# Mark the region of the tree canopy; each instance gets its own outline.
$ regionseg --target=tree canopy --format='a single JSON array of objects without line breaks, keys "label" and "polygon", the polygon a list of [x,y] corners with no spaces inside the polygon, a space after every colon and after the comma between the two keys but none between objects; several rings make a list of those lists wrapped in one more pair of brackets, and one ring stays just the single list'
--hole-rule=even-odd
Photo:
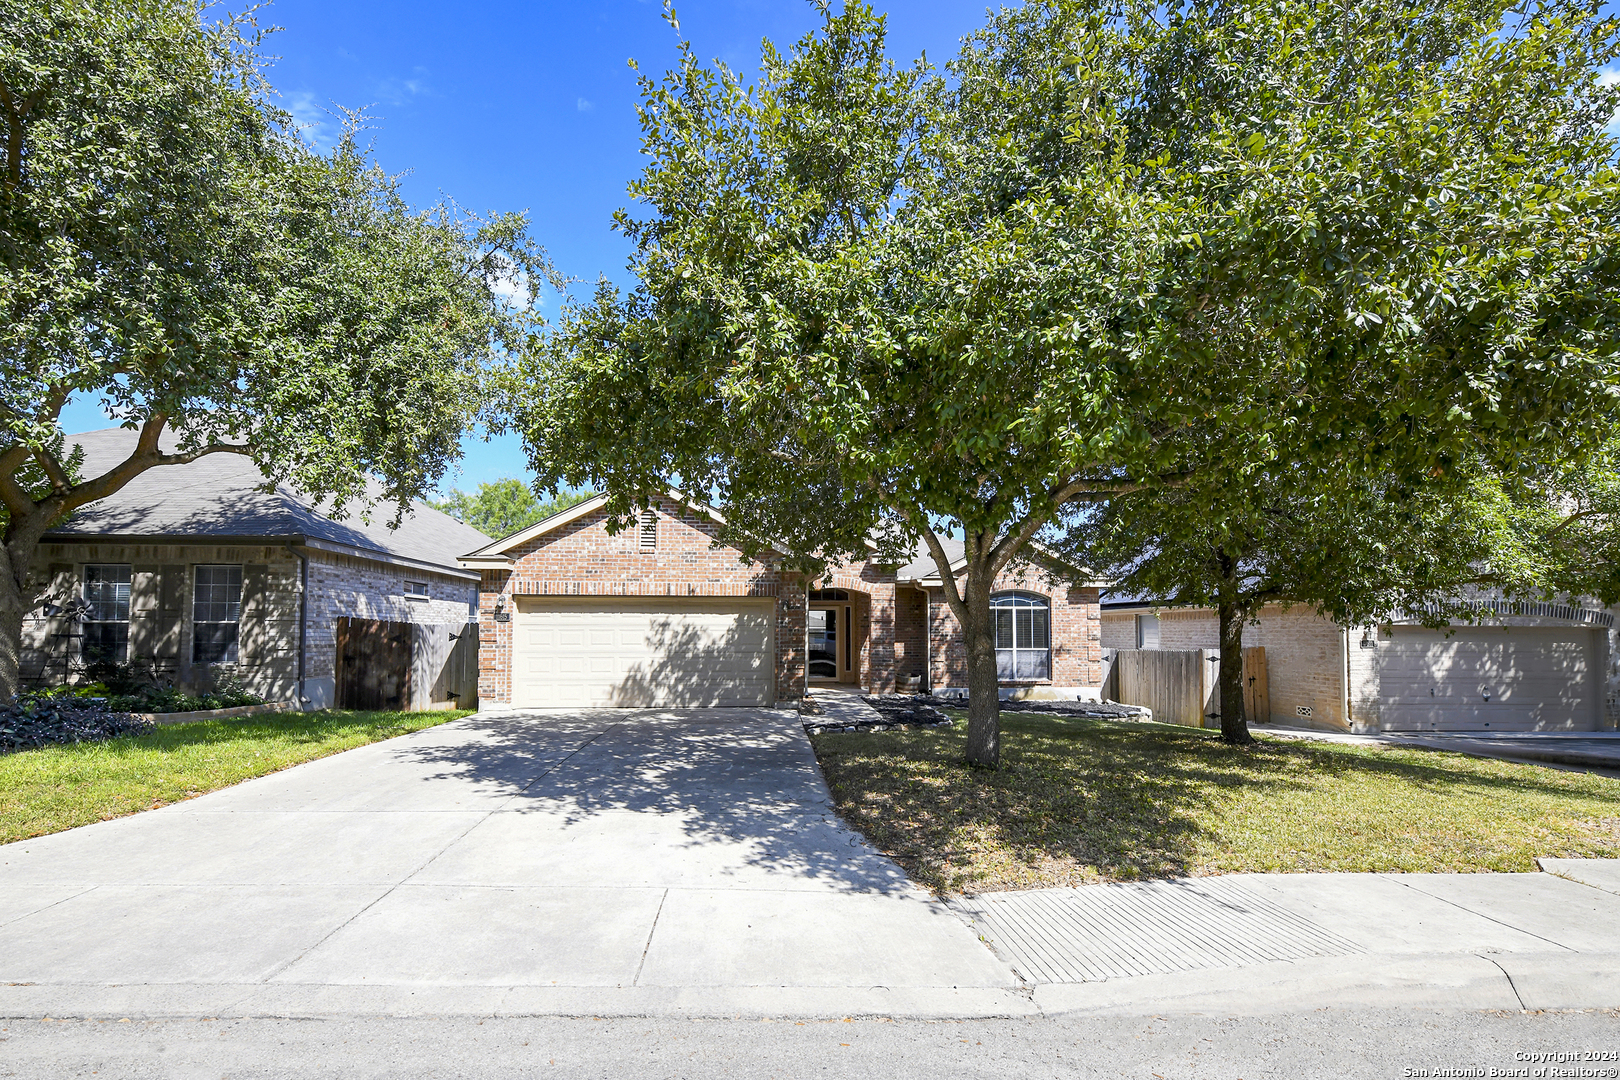
[{"label": "tree canopy", "polygon": [[564,492],[544,501],[538,498],[528,484],[517,478],[505,478],[497,481],[480,483],[472,493],[455,488],[433,506],[488,536],[498,538],[508,536],[591,497],[591,492]]},{"label": "tree canopy", "polygon": [[[260,33],[244,16],[208,23],[191,0],[142,0],[117,6],[74,0],[0,0],[0,243],[0,502],[5,509],[0,557],[0,699],[14,691],[30,561],[41,534],[72,510],[112,494],[140,472],[219,452],[248,455],[271,477],[342,507],[364,502],[370,476],[399,511],[430,490],[457,454],[463,429],[487,404],[489,370],[534,329],[528,310],[503,301],[500,286],[523,273],[532,287],[555,274],[518,214],[478,220],[447,204],[416,212],[360,145],[355,125],[329,154],[304,144],[261,76]],[[99,476],[76,476],[61,439],[60,410],[74,398],[99,399],[116,421],[140,432],[129,459]]]},{"label": "tree canopy", "polygon": [[[1513,474],[1601,443],[1616,410],[1616,188],[1608,123],[1620,100],[1595,77],[1616,55],[1616,25],[1583,2],[1375,1],[1348,7],[1325,0],[1216,0],[1124,6],[1053,0],[995,13],[943,73],[886,59],[882,18],[853,2],[783,56],[767,43],[756,82],[682,51],[677,69],[642,83],[645,169],[617,223],[634,243],[635,288],[571,307],[527,370],[527,392],[516,413],[541,484],[596,485],[622,515],[670,476],[716,495],[739,533],[787,538],[809,553],[855,553],[865,535],[923,539],[941,566],[945,597],[968,639],[969,760],[996,764],[998,732],[989,596],[995,575],[1088,502],[1170,486],[1210,496],[1297,461],[1312,475],[1451,476],[1476,459]],[[959,584],[938,540],[949,529],[964,536],[967,566]]]}]

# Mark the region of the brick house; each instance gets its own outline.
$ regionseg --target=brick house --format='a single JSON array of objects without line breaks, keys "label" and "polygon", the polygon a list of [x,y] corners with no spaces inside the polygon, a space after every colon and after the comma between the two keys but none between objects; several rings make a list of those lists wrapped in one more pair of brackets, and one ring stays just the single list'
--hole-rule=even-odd
[{"label": "brick house", "polygon": [[[1358,732],[1460,730],[1602,730],[1620,727],[1620,706],[1613,688],[1614,613],[1594,607],[1484,599],[1479,622],[1436,630],[1415,619],[1394,618],[1371,626],[1343,627],[1305,607],[1268,605],[1244,632],[1244,648],[1263,647],[1271,713],[1257,722]],[[1102,609],[1102,643],[1110,655],[1126,649],[1219,650],[1218,618],[1210,608],[1172,606],[1145,598],[1105,594]]]},{"label": "brick house", "polygon": [[[478,574],[461,568],[454,557],[489,538],[425,504],[415,504],[396,531],[386,527],[392,508],[380,505],[374,520],[336,520],[283,485],[269,485],[252,461],[234,454],[212,454],[185,465],[150,468],[112,496],[85,508],[46,535],[31,568],[31,584],[44,601],[27,616],[23,629],[22,677],[33,685],[79,681],[96,658],[147,666],[159,679],[197,692],[228,675],[267,700],[320,708],[344,702],[359,707],[423,708],[473,702],[476,635],[463,635],[477,601]],[[137,433],[117,427],[68,437],[85,450],[84,473],[95,476],[127,458]]]},{"label": "brick house", "polygon": [[[534,707],[758,705],[799,698],[815,683],[844,684],[881,693],[903,687],[965,688],[965,651],[933,560],[920,556],[901,566],[871,560],[840,566],[816,582],[784,569],[778,553],[765,552],[752,564],[716,540],[724,521],[715,511],[670,490],[633,527],[612,536],[606,529],[605,498],[595,497],[511,536],[463,555],[459,564],[481,574],[480,699],[487,704]],[[1098,584],[1079,571],[1044,562],[1011,568],[996,583],[1004,693],[1096,697],[1102,682]]]}]

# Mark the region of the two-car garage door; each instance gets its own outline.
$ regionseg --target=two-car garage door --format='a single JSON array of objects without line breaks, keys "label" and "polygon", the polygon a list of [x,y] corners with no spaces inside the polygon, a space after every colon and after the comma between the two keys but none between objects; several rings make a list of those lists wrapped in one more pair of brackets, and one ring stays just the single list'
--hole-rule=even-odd
[{"label": "two-car garage door", "polygon": [[1389,640],[1379,642],[1380,699],[1379,728],[1394,731],[1455,730],[1519,731],[1596,729],[1601,712],[1602,643],[1599,631],[1582,627],[1464,627],[1447,636],[1443,631],[1413,626],[1394,626]]},{"label": "two-car garage door", "polygon": [[772,703],[774,686],[773,602],[734,599],[591,598],[583,599],[518,598],[513,630],[513,705],[520,707],[663,707],[762,706]]}]

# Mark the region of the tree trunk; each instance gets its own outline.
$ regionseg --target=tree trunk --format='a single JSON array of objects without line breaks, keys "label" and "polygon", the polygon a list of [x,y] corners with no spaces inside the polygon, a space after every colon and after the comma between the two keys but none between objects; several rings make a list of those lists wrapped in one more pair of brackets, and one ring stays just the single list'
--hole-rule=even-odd
[{"label": "tree trunk", "polygon": [[1224,602],[1218,605],[1220,654],[1218,681],[1222,737],[1224,741],[1237,745],[1248,745],[1254,741],[1249,731],[1245,714],[1243,686],[1243,656],[1242,637],[1246,613],[1236,605]]},{"label": "tree trunk", "polygon": [[994,769],[999,767],[1000,745],[998,682],[993,617],[990,602],[990,579],[985,567],[969,563],[963,599],[967,615],[963,631],[967,655],[969,699],[966,759],[970,765]]},{"label": "tree trunk", "polygon": [[0,705],[9,704],[21,689],[20,674],[22,623],[34,597],[25,595],[24,589],[36,543],[14,538],[0,549]]}]

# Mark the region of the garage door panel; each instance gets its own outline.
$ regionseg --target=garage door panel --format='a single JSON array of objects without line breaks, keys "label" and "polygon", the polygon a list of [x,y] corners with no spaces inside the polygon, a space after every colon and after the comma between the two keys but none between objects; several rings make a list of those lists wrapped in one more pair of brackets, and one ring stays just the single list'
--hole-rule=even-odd
[{"label": "garage door panel", "polygon": [[774,605],[755,601],[520,601],[517,619],[526,630],[515,635],[522,646],[514,650],[514,705],[533,707],[653,707],[756,706],[770,703],[774,687],[773,644]]},{"label": "garage door panel", "polygon": [[1572,627],[1490,627],[1460,628],[1448,639],[1441,630],[1396,626],[1389,641],[1380,645],[1380,727],[1386,730],[1592,730],[1597,724],[1599,704],[1595,687],[1596,642],[1593,631]]}]

